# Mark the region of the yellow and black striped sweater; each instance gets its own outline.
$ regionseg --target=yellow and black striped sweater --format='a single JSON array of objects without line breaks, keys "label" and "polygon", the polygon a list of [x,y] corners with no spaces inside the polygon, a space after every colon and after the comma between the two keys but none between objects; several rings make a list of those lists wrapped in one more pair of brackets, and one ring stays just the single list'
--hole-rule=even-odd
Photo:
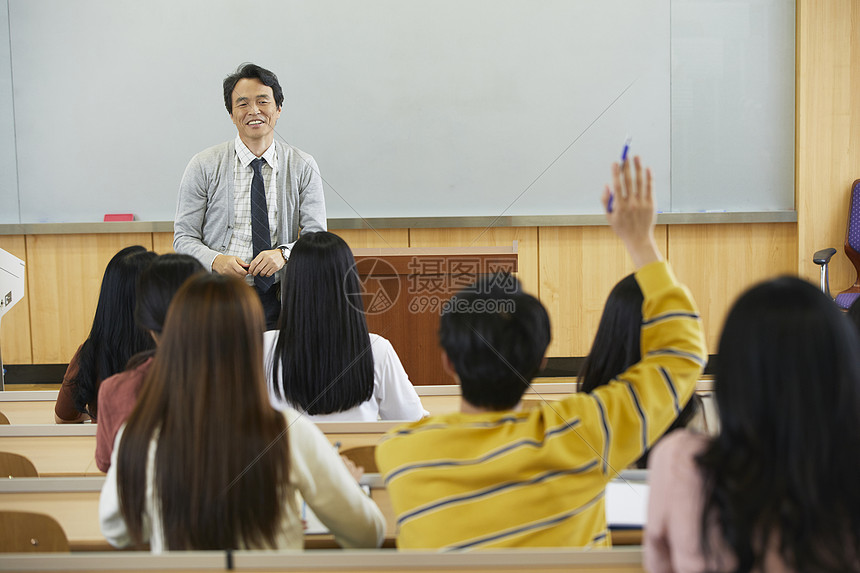
[{"label": "yellow and black striped sweater", "polygon": [[707,356],[703,332],[696,307],[686,288],[679,284],[665,261],[645,265],[635,275],[644,295],[641,344],[643,359],[610,383],[589,394],[576,394],[525,412],[503,412],[433,416],[390,432],[377,448],[377,460],[391,498],[398,525],[398,547],[456,549],[540,546],[609,546],[603,495],[607,482],[636,459],[664,432],[691,396]]}]

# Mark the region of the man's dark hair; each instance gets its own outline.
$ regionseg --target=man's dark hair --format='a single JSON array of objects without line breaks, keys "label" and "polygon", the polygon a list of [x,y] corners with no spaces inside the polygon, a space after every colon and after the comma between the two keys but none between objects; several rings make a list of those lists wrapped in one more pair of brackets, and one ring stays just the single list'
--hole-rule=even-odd
[{"label": "man's dark hair", "polygon": [[536,298],[523,292],[518,281],[510,275],[498,274],[481,277],[476,283],[457,294],[445,306],[440,320],[439,341],[459,376],[463,398],[473,406],[498,411],[512,408],[518,403],[533,377],[539,372],[546,348],[550,341],[550,322],[546,310]]},{"label": "man's dark hair", "polygon": [[257,79],[265,85],[272,88],[275,102],[278,108],[281,109],[284,99],[283,91],[275,74],[268,70],[252,63],[246,63],[239,66],[235,72],[224,79],[223,83],[224,99],[228,112],[232,114],[232,94],[238,81],[242,79]]}]

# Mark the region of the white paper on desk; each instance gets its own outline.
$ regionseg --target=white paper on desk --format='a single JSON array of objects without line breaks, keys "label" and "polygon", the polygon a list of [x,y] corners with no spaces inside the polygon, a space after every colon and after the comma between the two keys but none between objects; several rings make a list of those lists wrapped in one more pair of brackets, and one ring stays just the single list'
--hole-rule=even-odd
[{"label": "white paper on desk", "polygon": [[[304,531],[304,535],[323,534],[329,534],[330,532],[326,525],[322,523],[305,501],[301,499],[301,516],[305,526]],[[361,485],[360,486],[369,497],[370,495],[370,486],[366,485]]]},{"label": "white paper on desk", "polygon": [[645,527],[649,487],[647,483],[617,480],[612,480],[606,487],[606,518],[609,527]]}]

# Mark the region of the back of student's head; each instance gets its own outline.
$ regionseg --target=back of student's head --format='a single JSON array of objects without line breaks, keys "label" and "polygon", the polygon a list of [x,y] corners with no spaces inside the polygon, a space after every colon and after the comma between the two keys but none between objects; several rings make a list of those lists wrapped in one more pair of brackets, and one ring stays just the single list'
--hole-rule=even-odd
[{"label": "back of student's head", "polygon": [[607,383],[630,366],[638,362],[641,358],[640,333],[642,322],[642,307],[644,296],[633,274],[627,276],[617,283],[608,296],[590,352],[586,358],[579,374],[580,391],[589,392]]},{"label": "back of student's head", "polygon": [[373,362],[366,320],[362,304],[362,288],[355,267],[355,261],[349,246],[338,236],[328,232],[303,233],[292,249],[282,286],[286,291],[274,361],[270,367],[281,374],[281,386],[278,390],[288,401],[311,414],[325,414],[347,410],[371,398],[373,391]]},{"label": "back of student's head", "polygon": [[154,342],[149,334],[135,323],[134,312],[138,278],[157,255],[141,246],[130,246],[121,250],[109,261],[104,274],[91,331],[78,356],[78,373],[74,380],[75,407],[82,412],[88,412],[93,418],[97,418],[97,404],[98,386],[103,379],[123,370],[130,357],[139,352],[154,347]]},{"label": "back of student's head", "polygon": [[540,370],[545,351],[550,341],[550,322],[546,310],[536,298],[523,292],[518,281],[509,274],[486,275],[450,299],[444,306],[439,329],[439,341],[460,381],[463,398],[473,406],[498,411],[512,408],[518,403],[532,379]]},{"label": "back of student's head", "polygon": [[160,506],[165,541],[168,549],[223,549],[243,546],[260,547],[272,544],[285,505],[288,459],[284,417],[269,406],[262,364],[262,336],[265,325],[261,304],[252,289],[240,279],[209,273],[192,276],[177,292],[168,311],[158,351],[144,383],[137,407],[130,416],[118,451],[118,481],[122,512],[133,539],[142,540],[148,450],[151,440],[158,439],[153,482]]},{"label": "back of student's head", "polygon": [[778,539],[783,557],[797,571],[832,571],[856,569],[860,541],[860,491],[856,486],[860,445],[860,367],[857,331],[829,298],[812,285],[797,278],[785,277],[759,284],[742,295],[730,311],[721,336],[715,375],[715,394],[720,417],[721,432],[700,459],[706,478],[706,509],[702,523],[717,515],[724,537],[738,556],[741,570],[749,570],[762,554],[761,548]]},{"label": "back of student's head", "polygon": [[197,259],[188,255],[171,253],[158,256],[142,273],[138,282],[135,312],[135,320],[142,329],[160,334],[162,330],[169,305],[175,293],[189,277],[196,273],[206,271]]}]

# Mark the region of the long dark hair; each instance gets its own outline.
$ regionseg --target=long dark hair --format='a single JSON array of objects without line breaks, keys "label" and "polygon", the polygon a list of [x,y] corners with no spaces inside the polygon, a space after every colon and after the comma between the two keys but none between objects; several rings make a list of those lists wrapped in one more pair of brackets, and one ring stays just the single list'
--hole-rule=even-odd
[{"label": "long dark hair", "polygon": [[203,274],[190,278],[176,295],[167,315],[160,346],[146,377],[137,406],[129,418],[118,451],[118,485],[121,510],[133,542],[140,543],[143,537],[147,482],[147,455],[152,439],[157,441],[154,474],[151,478],[157,497],[167,549],[224,549],[273,547],[287,501],[289,453],[284,416],[269,405],[262,362],[262,335],[265,325],[261,304],[253,291],[242,280],[215,274]]},{"label": "long dark hair", "polygon": [[370,399],[373,394],[373,361],[366,320],[362,310],[361,287],[350,248],[340,237],[328,232],[303,233],[292,249],[282,287],[286,292],[278,339],[271,368],[273,373],[280,371],[282,384],[277,389],[277,376],[271,376],[276,389],[287,401],[313,415],[345,411]]},{"label": "long dark hair", "polygon": [[642,320],[642,307],[644,296],[633,274],[627,276],[617,283],[608,296],[591,349],[579,372],[580,391],[590,392],[598,387],[606,384],[630,366],[640,361],[641,357],[640,333]]},{"label": "long dark hair", "polygon": [[78,411],[88,413],[93,419],[97,418],[97,403],[98,389],[101,381],[114,374],[123,370],[131,357],[138,352],[154,348],[153,338],[135,323],[134,314],[137,281],[141,273],[157,256],[154,252],[148,251],[143,246],[130,246],[119,251],[108,263],[103,278],[95,314],[91,330],[78,355],[78,372],[72,381],[75,407]]},{"label": "long dark hair", "polygon": [[[579,372],[580,392],[589,392],[608,383],[627,369],[641,360],[641,344],[642,308],[644,296],[634,275],[630,274],[617,283],[608,296],[592,347]],[[667,433],[679,428],[686,427],[701,409],[701,399],[694,394],[667,430]],[[647,450],[634,464],[640,468],[646,468],[650,450]]]},{"label": "long dark hair", "polygon": [[171,253],[158,256],[143,272],[138,281],[136,306],[134,315],[136,323],[142,328],[157,334],[161,333],[169,306],[174,295],[185,281],[194,274],[200,272],[205,272],[203,265],[196,259],[188,255]]},{"label": "long dark hair", "polygon": [[763,568],[766,549],[775,548],[789,567],[797,571],[856,571],[860,544],[860,491],[856,485],[860,461],[860,358],[860,336],[835,305],[813,286],[797,278],[784,277],[757,285],[742,295],[730,311],[721,336],[715,375],[715,393],[722,430],[697,459],[703,473],[705,492],[701,543],[706,557],[714,553],[707,533],[715,526],[738,560],[737,572]]}]

